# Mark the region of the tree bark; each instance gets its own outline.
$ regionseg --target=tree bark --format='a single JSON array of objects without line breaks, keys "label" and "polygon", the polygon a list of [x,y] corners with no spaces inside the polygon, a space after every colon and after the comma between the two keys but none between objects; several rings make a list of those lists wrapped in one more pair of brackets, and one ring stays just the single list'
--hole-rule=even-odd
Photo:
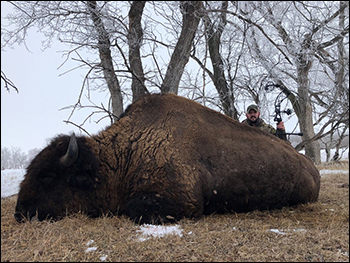
[{"label": "tree bark", "polygon": [[144,83],[145,79],[142,64],[140,53],[140,49],[143,38],[143,32],[141,24],[141,20],[143,11],[146,1],[133,1],[129,13],[129,30],[128,34],[129,54],[129,58],[130,68],[132,75],[132,82],[131,87],[133,94],[133,102],[136,101],[145,94],[148,93]]},{"label": "tree bark", "polygon": [[103,23],[98,13],[96,1],[87,1],[87,6],[88,4],[90,14],[96,30],[98,34],[98,47],[102,70],[111,96],[112,108],[114,117],[114,121],[116,121],[123,111],[123,103],[121,91],[118,79],[114,71],[113,63],[110,50],[111,44],[109,39],[109,35],[105,28]]},{"label": "tree bark", "polygon": [[201,15],[202,3],[201,1],[183,1],[180,5],[183,15],[183,21],[181,33],[173,53],[169,64],[167,70],[164,80],[161,86],[161,91],[167,93],[165,92],[170,92],[178,94],[178,89],[181,78],[185,67],[189,59],[193,40],[195,36],[200,19]]},{"label": "tree bark", "polygon": [[[299,106],[301,114],[298,117],[301,131],[304,135],[303,136],[303,141],[309,140],[315,136],[314,128],[313,126],[312,111],[311,100],[310,102],[309,91],[308,76],[311,65],[311,61],[309,61],[303,56],[307,56],[302,51],[300,55],[299,53],[299,58],[297,66],[298,84]],[[305,145],[305,155],[311,158],[314,163],[317,164],[321,163],[320,146],[319,141],[313,141]]]}]

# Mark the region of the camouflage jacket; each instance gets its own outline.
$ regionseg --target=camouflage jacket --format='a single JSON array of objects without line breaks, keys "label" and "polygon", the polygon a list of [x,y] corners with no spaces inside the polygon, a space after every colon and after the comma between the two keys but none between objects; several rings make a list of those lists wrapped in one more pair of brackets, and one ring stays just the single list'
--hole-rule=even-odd
[{"label": "camouflage jacket", "polygon": [[254,125],[247,119],[243,120],[242,123],[255,127],[257,127],[264,131],[272,134],[282,139],[287,141],[287,138],[285,134],[279,134],[281,133],[285,133],[285,130],[278,129],[276,132],[276,129],[274,127],[266,123],[260,117],[255,125]]}]

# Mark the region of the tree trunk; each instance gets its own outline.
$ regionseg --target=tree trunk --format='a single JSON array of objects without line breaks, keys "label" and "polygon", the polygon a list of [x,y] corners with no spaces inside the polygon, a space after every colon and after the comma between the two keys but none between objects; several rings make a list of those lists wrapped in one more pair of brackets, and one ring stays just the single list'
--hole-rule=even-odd
[{"label": "tree trunk", "polygon": [[92,20],[94,24],[96,30],[98,34],[98,46],[99,54],[101,62],[101,66],[103,70],[104,77],[111,95],[112,107],[114,117],[114,121],[116,121],[123,111],[123,103],[121,91],[118,79],[114,72],[113,62],[112,60],[110,48],[111,44],[109,39],[109,35],[105,28],[96,8],[96,1],[87,1]]},{"label": "tree trunk", "polygon": [[132,75],[132,82],[131,86],[133,94],[133,102],[136,101],[145,94],[147,93],[147,91],[144,83],[145,79],[140,54],[140,48],[143,38],[143,32],[141,24],[141,20],[143,11],[146,1],[133,1],[129,13],[129,30],[128,34],[129,52],[129,58],[130,68]]},{"label": "tree trunk", "polygon": [[[223,61],[221,57],[220,49],[221,43],[221,36],[226,24],[226,13],[223,12],[219,17],[220,21],[219,25],[216,31],[214,33],[213,25],[208,15],[206,15],[205,20],[205,31],[207,35],[210,58],[212,63],[213,69],[213,75],[211,75],[214,85],[219,95],[220,99],[224,112],[224,114],[238,120],[238,115],[237,110],[234,105],[235,100],[233,92],[229,88],[227,84],[224,72],[224,65]],[[222,10],[227,10],[228,3],[226,0],[222,5]]]},{"label": "tree trunk", "polygon": [[[308,72],[312,62],[308,62],[301,59],[297,67],[298,75],[298,85],[299,103],[301,113],[299,117],[299,121],[301,132],[304,134],[302,138],[304,142],[304,140],[309,140],[315,136],[314,127],[313,128],[312,109],[311,104],[308,92],[309,88],[308,87]],[[314,163],[317,164],[321,163],[320,148],[319,141],[314,141],[305,145],[305,155],[311,158]]]},{"label": "tree trunk", "polygon": [[200,17],[202,5],[202,1],[183,1],[180,5],[183,15],[183,21],[181,33],[173,53],[163,82],[161,88],[161,92],[172,92],[178,95],[178,89],[181,78],[185,67],[189,59],[192,43],[196,33],[198,25],[200,21]]}]

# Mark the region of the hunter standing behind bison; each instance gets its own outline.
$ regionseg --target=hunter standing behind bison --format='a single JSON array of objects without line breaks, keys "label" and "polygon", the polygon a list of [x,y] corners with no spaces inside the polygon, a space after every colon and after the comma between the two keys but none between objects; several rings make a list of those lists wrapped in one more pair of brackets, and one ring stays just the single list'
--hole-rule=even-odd
[{"label": "hunter standing behind bison", "polygon": [[27,168],[25,178],[21,184],[15,211],[15,219],[20,222],[36,217],[40,220],[49,219],[59,219],[71,213],[82,212],[92,217],[96,217],[107,214],[126,215],[137,223],[148,223],[159,224],[177,221],[185,217],[194,218],[213,213],[246,212],[257,209],[277,209],[288,206],[317,201],[320,187],[319,172],[310,159],[299,153],[288,143],[268,133],[241,123],[191,100],[172,94],[155,94],[146,96],[129,106],[118,121],[93,137],[60,135],[52,139],[51,143],[38,154]]}]

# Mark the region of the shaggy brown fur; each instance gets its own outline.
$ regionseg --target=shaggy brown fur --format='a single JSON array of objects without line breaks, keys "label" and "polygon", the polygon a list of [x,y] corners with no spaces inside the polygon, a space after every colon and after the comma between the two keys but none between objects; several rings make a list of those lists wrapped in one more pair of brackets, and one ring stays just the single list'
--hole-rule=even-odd
[{"label": "shaggy brown fur", "polygon": [[15,216],[18,221],[37,215],[40,220],[47,218],[60,218],[68,213],[81,211],[92,216],[98,216],[105,213],[125,214],[138,223],[166,223],[186,217],[199,217],[203,214],[233,212],[243,212],[259,209],[271,209],[316,201],[318,197],[320,186],[319,172],[310,159],[299,153],[287,142],[253,127],[248,126],[190,100],[173,94],[148,95],[129,106],[119,121],[92,138],[84,137],[77,137],[79,153],[73,164],[67,167],[60,164],[60,159],[67,152],[70,136],[58,136],[37,156],[29,166],[25,178],[20,187]]}]

